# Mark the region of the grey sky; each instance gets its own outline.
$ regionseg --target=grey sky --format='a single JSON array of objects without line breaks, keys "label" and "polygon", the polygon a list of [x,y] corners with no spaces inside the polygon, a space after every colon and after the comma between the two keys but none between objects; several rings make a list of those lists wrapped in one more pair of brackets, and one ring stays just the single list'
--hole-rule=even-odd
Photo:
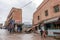
[{"label": "grey sky", "polygon": [[[27,22],[31,23],[32,21],[32,17],[34,12],[37,7],[43,0],[4,0],[0,0],[0,23],[4,23],[6,19],[6,18],[10,11],[12,7],[21,8],[22,8],[22,10],[23,12],[22,11],[23,17],[23,22]],[[24,7],[22,7],[26,4],[30,2],[31,1],[32,1],[30,4]]]}]

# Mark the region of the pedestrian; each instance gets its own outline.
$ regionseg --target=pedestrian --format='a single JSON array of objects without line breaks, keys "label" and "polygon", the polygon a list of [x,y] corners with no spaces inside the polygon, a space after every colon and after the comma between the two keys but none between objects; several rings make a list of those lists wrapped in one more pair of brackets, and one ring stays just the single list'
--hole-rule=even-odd
[{"label": "pedestrian", "polygon": [[43,38],[46,38],[46,31],[43,31]]},{"label": "pedestrian", "polygon": [[20,32],[20,24],[17,24],[17,32]]},{"label": "pedestrian", "polygon": [[12,26],[13,25],[9,24],[9,28],[10,34],[12,31]]},{"label": "pedestrian", "polygon": [[10,20],[9,29],[10,27],[10,32],[14,32],[14,27],[15,21],[14,20]]},{"label": "pedestrian", "polygon": [[47,29],[45,33],[46,35],[47,38],[48,33]]},{"label": "pedestrian", "polygon": [[44,40],[46,37],[46,31],[44,27],[46,26],[43,24],[41,26],[41,31],[42,29],[41,35],[43,39]]},{"label": "pedestrian", "polygon": [[15,32],[17,32],[17,23],[15,26]]},{"label": "pedestrian", "polygon": [[40,33],[41,33],[41,37],[42,37],[43,31],[41,28]]}]

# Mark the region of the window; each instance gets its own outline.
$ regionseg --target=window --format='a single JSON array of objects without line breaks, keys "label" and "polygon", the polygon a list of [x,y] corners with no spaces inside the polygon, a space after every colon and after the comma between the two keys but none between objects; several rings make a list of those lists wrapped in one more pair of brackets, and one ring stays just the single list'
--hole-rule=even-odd
[{"label": "window", "polygon": [[54,6],[54,12],[59,12],[59,5],[55,5],[57,6]]},{"label": "window", "polygon": [[40,17],[38,15],[38,21]]},{"label": "window", "polygon": [[48,16],[48,10],[45,11],[45,16]]}]

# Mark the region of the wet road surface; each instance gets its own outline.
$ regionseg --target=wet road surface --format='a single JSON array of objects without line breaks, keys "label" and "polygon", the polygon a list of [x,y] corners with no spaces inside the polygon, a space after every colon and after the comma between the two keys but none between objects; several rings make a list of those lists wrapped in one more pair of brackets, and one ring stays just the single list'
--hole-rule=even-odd
[{"label": "wet road surface", "polygon": [[[38,34],[32,33],[28,34],[20,33],[16,33],[10,34],[7,30],[3,29],[0,29],[0,40],[42,40],[42,39]],[[48,39],[44,39],[47,40],[53,40],[53,38],[46,38]]]}]

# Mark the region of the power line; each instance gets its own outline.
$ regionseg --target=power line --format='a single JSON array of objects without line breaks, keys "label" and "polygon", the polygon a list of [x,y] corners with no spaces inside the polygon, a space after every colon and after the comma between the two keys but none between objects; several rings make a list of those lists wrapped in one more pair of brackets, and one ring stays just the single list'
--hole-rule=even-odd
[{"label": "power line", "polygon": [[31,1],[29,2],[22,7],[23,8],[27,6],[31,3],[33,2]]}]

